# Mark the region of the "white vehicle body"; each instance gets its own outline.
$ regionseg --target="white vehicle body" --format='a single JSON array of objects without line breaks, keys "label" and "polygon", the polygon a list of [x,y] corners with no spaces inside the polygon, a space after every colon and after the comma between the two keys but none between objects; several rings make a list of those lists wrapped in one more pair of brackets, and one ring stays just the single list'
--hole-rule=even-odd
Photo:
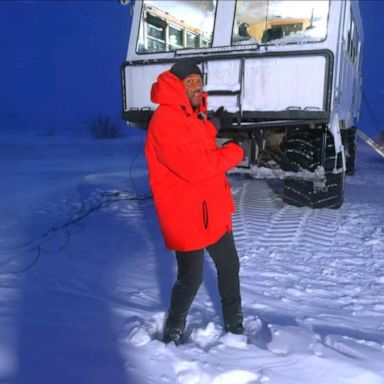
[{"label": "white vehicle body", "polygon": [[[310,1],[254,0],[136,0],[133,5],[133,18],[126,62],[122,64],[123,119],[145,126],[155,106],[150,99],[150,90],[158,75],[179,59],[193,56],[199,64],[204,75],[204,89],[209,93],[208,110],[212,113],[223,105],[232,124],[222,138],[237,136],[241,138],[247,157],[242,165],[257,175],[257,168],[271,168],[281,177],[292,179],[292,170],[296,171],[299,179],[302,170],[314,171],[314,164],[304,164],[295,146],[301,131],[309,143],[303,152],[314,152],[309,146],[318,146],[320,150],[315,162],[329,174],[339,174],[338,184],[343,184],[345,172],[353,173],[355,128],[359,115],[361,96],[361,73],[363,30],[358,1],[320,0]],[[297,205],[322,206],[340,206],[342,199],[342,185],[338,186],[339,204],[287,201]],[[327,188],[326,182],[318,195],[321,201]],[[317,184],[312,182],[312,193],[318,193]],[[326,154],[326,147],[331,147],[334,155]],[[295,181],[288,189],[296,188],[299,181]],[[298,194],[309,193],[300,188]],[[331,157],[334,165],[328,165]]]}]

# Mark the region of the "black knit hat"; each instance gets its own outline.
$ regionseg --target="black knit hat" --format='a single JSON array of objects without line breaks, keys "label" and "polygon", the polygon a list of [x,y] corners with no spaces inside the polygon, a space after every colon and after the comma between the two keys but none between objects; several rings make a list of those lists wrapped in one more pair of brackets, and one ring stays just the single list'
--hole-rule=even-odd
[{"label": "black knit hat", "polygon": [[200,69],[196,64],[196,61],[192,59],[183,59],[178,61],[174,64],[170,70],[171,74],[172,73],[180,79],[182,80],[188,76],[188,75],[195,74],[202,76],[202,73]]}]

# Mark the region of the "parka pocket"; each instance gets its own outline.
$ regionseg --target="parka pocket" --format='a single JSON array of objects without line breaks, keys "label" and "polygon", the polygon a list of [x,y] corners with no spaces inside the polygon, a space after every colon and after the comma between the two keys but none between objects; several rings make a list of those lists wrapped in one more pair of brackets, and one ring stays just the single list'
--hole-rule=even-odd
[{"label": "parka pocket", "polygon": [[202,204],[203,216],[203,220],[204,228],[207,229],[208,229],[209,221],[208,209],[207,202],[204,200]]}]

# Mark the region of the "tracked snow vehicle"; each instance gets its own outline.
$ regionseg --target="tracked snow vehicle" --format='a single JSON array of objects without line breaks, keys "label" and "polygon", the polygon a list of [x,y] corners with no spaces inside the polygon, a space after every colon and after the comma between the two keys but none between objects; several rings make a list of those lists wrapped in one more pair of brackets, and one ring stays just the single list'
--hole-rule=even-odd
[{"label": "tracked snow vehicle", "polygon": [[355,173],[356,124],[358,120],[361,97],[361,74],[363,33],[358,1],[306,0],[295,1],[273,0],[137,0],[130,2],[133,14],[127,57],[121,69],[123,106],[122,115],[125,120],[145,128],[156,106],[150,101],[150,88],[158,75],[179,59],[194,57],[199,64],[204,76],[204,90],[209,93],[208,110],[212,114],[223,105],[225,111],[226,129],[220,133],[219,142],[235,136],[240,139],[247,156],[237,170],[258,177],[276,177],[284,180],[283,200],[289,204],[319,208],[339,208],[343,202],[345,175]]}]

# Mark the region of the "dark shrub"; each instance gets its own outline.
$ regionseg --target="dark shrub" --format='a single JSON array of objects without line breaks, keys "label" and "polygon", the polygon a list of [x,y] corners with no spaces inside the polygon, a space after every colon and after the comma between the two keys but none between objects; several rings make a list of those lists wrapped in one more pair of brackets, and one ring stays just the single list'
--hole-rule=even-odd
[{"label": "dark shrub", "polygon": [[113,139],[121,137],[121,132],[119,123],[107,116],[97,116],[90,122],[89,129],[91,136],[96,139]]}]

